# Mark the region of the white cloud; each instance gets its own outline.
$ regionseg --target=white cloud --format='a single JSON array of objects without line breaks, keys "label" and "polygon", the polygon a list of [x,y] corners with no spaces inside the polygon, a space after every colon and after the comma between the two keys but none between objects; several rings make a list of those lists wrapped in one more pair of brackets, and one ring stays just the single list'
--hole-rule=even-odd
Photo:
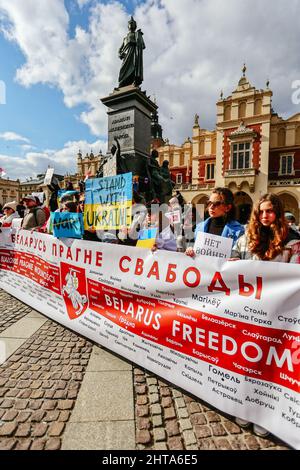
[{"label": "white cloud", "polygon": [[[194,113],[200,114],[200,126],[214,129],[216,118],[216,104],[221,88],[226,96],[232,93],[241,75],[241,70],[244,60],[248,66],[247,75],[251,83],[258,88],[263,88],[268,77],[274,94],[274,109],[286,116],[300,111],[291,101],[291,83],[300,78],[298,45],[300,41],[300,31],[298,24],[300,13],[300,1],[290,0],[288,8],[283,8],[282,0],[225,0],[148,0],[144,3],[137,2],[135,17],[144,34],[146,49],[144,55],[144,82],[142,88],[147,90],[147,94],[156,95],[165,136],[175,143],[182,143],[192,131]],[[117,54],[122,38],[126,34],[128,15],[123,5],[117,1],[102,3],[91,2],[89,12],[90,16],[87,31],[78,25],[73,38],[68,37],[69,17],[62,0],[9,0],[0,0],[0,9],[6,16],[4,23],[6,37],[18,44],[25,56],[25,63],[17,72],[17,80],[25,86],[41,83],[48,83],[62,90],[66,106],[86,105],[86,109],[81,115],[81,119],[96,136],[105,136],[107,132],[107,121],[106,110],[98,98],[108,95],[116,87],[120,63]],[[77,0],[79,7],[88,4],[86,0]]]},{"label": "white cloud", "polygon": [[67,173],[76,173],[77,154],[80,149],[83,155],[92,151],[94,154],[98,154],[101,149],[104,154],[106,152],[107,142],[100,140],[90,143],[81,139],[80,141],[70,141],[65,144],[63,148],[58,150],[50,149],[40,152],[36,152],[30,151],[26,153],[24,157],[12,156],[0,154],[0,167],[4,168],[7,175],[12,179],[22,178],[22,179],[45,172],[48,166],[49,165],[55,168],[55,172],[63,175]]},{"label": "white cloud", "polygon": [[29,139],[18,134],[17,133],[8,131],[9,132],[0,133],[0,139],[2,139],[6,141],[22,141],[28,143],[31,141]]}]

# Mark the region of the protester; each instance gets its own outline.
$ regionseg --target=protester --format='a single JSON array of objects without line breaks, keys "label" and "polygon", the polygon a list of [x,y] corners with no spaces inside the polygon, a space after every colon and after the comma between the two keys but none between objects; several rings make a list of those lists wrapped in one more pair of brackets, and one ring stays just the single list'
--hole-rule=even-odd
[{"label": "protester", "polygon": [[36,199],[34,195],[27,195],[23,200],[25,204],[26,209],[22,223],[22,228],[25,230],[32,230],[38,227],[42,227],[46,221],[46,214],[42,208],[38,207]]},{"label": "protester", "polygon": [[[250,221],[245,234],[238,239],[232,251],[232,259],[246,259],[283,262],[300,263],[300,238],[293,230],[289,228],[284,215],[284,211],[282,203],[278,196],[271,194],[264,194],[254,207],[251,214]],[[270,434],[266,429],[256,424],[253,424],[253,432],[261,437],[265,437]],[[242,427],[248,427],[251,423],[243,419],[236,418],[236,423]]]},{"label": "protester", "polygon": [[[210,217],[196,226],[195,239],[196,240],[198,231],[233,239],[233,244],[244,232],[244,228],[240,223],[235,220],[235,210],[233,193],[227,188],[218,187],[213,190],[208,202],[207,205],[209,216]],[[185,252],[188,256],[194,257],[195,253],[193,248],[189,247]]]},{"label": "protester", "polygon": [[288,224],[288,226],[298,234],[300,235],[299,229],[296,224],[296,219],[292,213],[290,212],[285,212],[285,218]]},{"label": "protester", "polygon": [[121,227],[118,234],[119,244],[122,244],[130,246],[136,246],[137,241],[140,230],[143,228],[147,215],[147,209],[145,199],[140,194],[133,190],[132,203],[132,221],[129,228],[125,226]]},{"label": "protester", "polygon": [[26,208],[23,202],[23,201],[22,199],[18,205],[17,203],[16,211],[18,212],[19,216],[19,217],[23,219]]},{"label": "protester", "polygon": [[245,234],[239,238],[232,252],[232,258],[243,259],[251,259],[281,262],[297,262],[297,258],[300,245],[300,235],[289,227],[284,215],[284,211],[282,203],[278,196],[274,194],[265,194],[259,201],[253,209],[248,227]]},{"label": "protester", "polygon": [[17,206],[17,202],[15,201],[11,201],[13,202],[9,202],[4,205],[3,210],[4,215],[0,218],[0,227],[4,228],[8,228],[11,227],[13,219],[18,218],[19,218],[19,215],[17,211],[16,212]]},{"label": "protester", "polygon": [[70,212],[77,213],[77,204],[75,202],[69,201],[64,203],[63,203],[61,211],[64,212]]}]

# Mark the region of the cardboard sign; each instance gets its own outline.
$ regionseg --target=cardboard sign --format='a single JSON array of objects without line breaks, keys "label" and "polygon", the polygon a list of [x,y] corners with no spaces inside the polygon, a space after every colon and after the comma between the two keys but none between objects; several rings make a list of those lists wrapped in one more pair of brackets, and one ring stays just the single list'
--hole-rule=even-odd
[{"label": "cardboard sign", "polygon": [[194,244],[194,249],[196,256],[212,256],[222,258],[230,258],[231,254],[233,241],[231,238],[227,238],[202,232],[198,232],[196,240]]},{"label": "cardboard sign", "polygon": [[51,183],[52,178],[54,173],[54,168],[48,168],[45,175],[44,181],[44,185],[50,185]]}]

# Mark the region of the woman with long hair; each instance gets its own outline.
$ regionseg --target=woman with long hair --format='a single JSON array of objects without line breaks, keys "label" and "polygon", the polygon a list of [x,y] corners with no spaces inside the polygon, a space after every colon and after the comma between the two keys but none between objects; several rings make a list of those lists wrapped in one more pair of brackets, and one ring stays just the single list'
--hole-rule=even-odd
[{"label": "woman with long hair", "polygon": [[238,239],[232,251],[232,258],[239,259],[251,259],[281,262],[299,262],[300,236],[295,232],[289,228],[284,215],[284,208],[282,203],[278,196],[274,194],[267,193],[261,197],[253,209],[247,229],[245,234]]},{"label": "woman with long hair", "polygon": [[[297,233],[290,229],[285,218],[283,204],[277,195],[268,193],[262,196],[253,208],[249,223],[245,234],[238,239],[232,251],[232,259],[273,261],[280,262],[300,263],[300,238]],[[266,437],[270,434],[266,429],[256,424],[253,424],[253,430],[255,434],[261,437]],[[252,423],[240,418],[236,418],[236,423],[242,427],[247,427]]]}]

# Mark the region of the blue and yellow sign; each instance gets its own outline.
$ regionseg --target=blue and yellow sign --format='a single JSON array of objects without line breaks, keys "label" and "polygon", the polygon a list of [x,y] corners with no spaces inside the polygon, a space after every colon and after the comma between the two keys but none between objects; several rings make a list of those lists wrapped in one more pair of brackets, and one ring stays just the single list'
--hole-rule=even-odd
[{"label": "blue and yellow sign", "polygon": [[103,230],[118,229],[123,226],[129,227],[131,223],[132,199],[132,173],[127,173],[109,177],[88,179],[86,182],[85,193],[84,222],[84,228],[87,229]]}]

